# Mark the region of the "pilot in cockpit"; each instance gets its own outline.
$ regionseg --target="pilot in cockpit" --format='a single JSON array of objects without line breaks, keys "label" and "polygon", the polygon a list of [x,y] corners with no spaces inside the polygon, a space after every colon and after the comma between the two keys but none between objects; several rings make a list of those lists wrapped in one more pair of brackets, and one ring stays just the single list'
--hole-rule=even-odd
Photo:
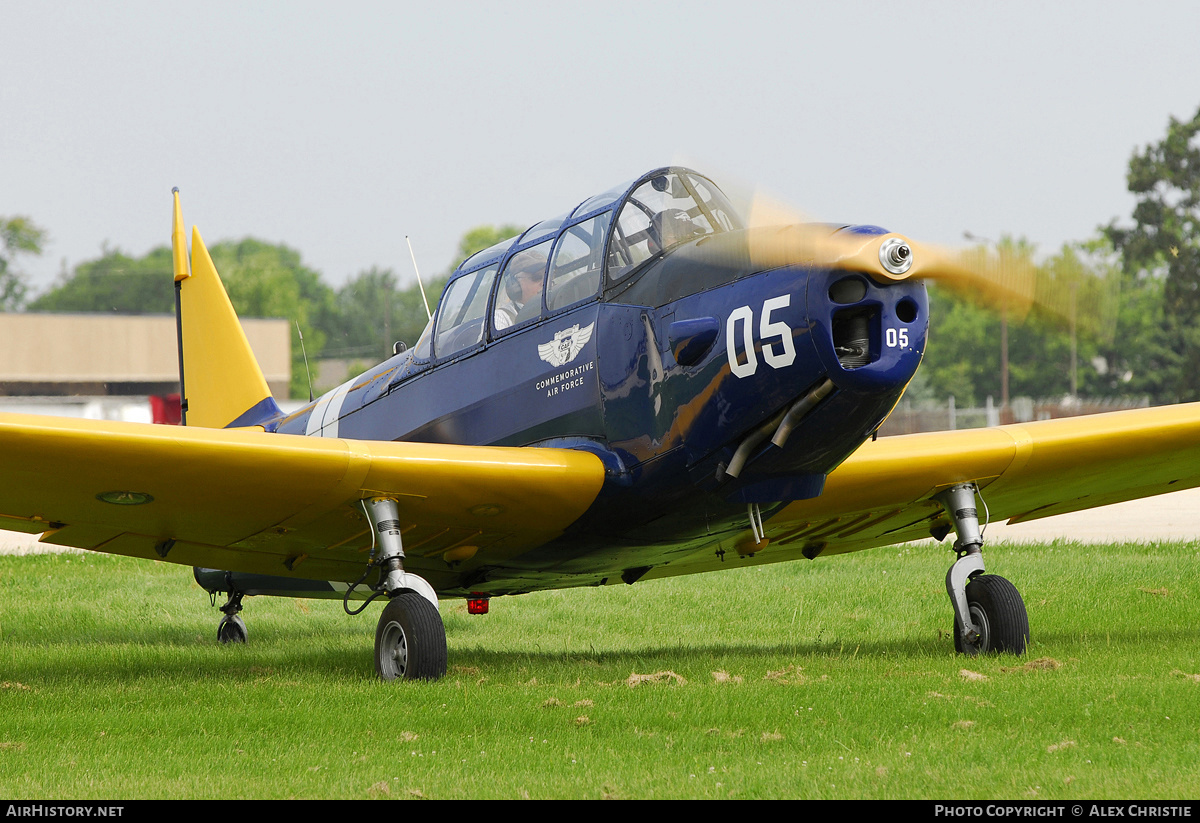
[{"label": "pilot in cockpit", "polygon": [[498,297],[493,320],[494,330],[502,330],[537,315],[540,309],[540,302],[547,259],[541,251],[535,248],[520,253],[511,260],[503,277],[503,287]]},{"label": "pilot in cockpit", "polygon": [[695,237],[703,235],[707,232],[690,219],[686,211],[676,208],[668,208],[661,211],[654,216],[653,223],[661,242],[661,248],[666,250]]}]

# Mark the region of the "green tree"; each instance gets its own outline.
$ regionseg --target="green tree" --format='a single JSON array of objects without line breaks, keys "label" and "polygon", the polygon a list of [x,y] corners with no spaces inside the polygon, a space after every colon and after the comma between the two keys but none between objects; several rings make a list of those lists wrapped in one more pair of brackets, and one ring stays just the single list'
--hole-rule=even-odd
[{"label": "green tree", "polygon": [[[297,335],[297,323],[305,335],[304,341],[309,357],[319,356],[336,313],[334,291],[321,280],[320,274],[304,265],[298,252],[288,247],[249,238],[238,241],[222,241],[208,249],[237,313],[243,317],[281,317],[292,322],[292,396],[306,396],[307,380],[303,354]],[[173,269],[170,248],[157,247],[138,259],[116,250],[104,250],[100,258],[77,265],[71,275],[62,279],[55,287],[29,304],[31,311],[113,312],[135,314],[174,312]]]},{"label": "green tree", "polygon": [[[308,393],[308,380],[304,357],[315,358],[321,354],[328,338],[327,331],[336,313],[334,292],[321,278],[318,272],[304,265],[298,252],[282,244],[270,244],[251,238],[238,241],[223,241],[210,248],[210,253],[238,315],[246,317],[279,317],[288,319],[292,325],[292,373],[290,392],[293,397],[305,397]],[[304,332],[304,348],[299,344],[298,329]]]},{"label": "green tree", "polygon": [[[985,290],[985,283],[972,281],[953,289],[933,285],[930,289],[931,330],[925,358],[926,384],[938,398],[953,395],[960,404],[980,404],[989,395],[999,402],[1003,394],[1003,360],[1007,353],[1010,396],[1030,393],[1044,381],[1039,367],[1040,359],[1030,352],[1042,344],[1029,299],[1006,300]],[[982,245],[968,254],[976,267],[992,272],[993,278],[1005,281],[1004,294],[1032,296],[1034,279],[1022,273],[1028,271],[1035,248],[1025,240],[1005,237],[992,249]]]},{"label": "green tree", "polygon": [[[399,289],[393,270],[374,268],[361,273],[346,283],[337,293],[334,323],[326,330],[329,336],[325,354],[331,357],[365,357],[369,359],[381,359],[390,356],[395,342],[400,341],[413,345],[429,320],[418,284],[414,283],[405,289]],[[432,301],[436,301],[445,282],[444,276],[424,285]]]},{"label": "green tree", "polygon": [[13,266],[13,260],[20,254],[40,255],[45,238],[45,231],[33,223],[28,217],[16,216],[9,218],[0,218],[0,246],[3,250],[0,254],[0,310],[9,311],[20,308],[27,293],[27,285],[23,276]]},{"label": "green tree", "polygon": [[117,249],[103,249],[100,258],[78,264],[70,275],[63,275],[54,287],[29,303],[28,310],[38,312],[109,312],[129,314],[174,313],[172,262],[170,248],[164,246],[152,250],[141,258],[133,258]]},{"label": "green tree", "polygon": [[[1117,301],[1122,279],[1110,246],[1102,239],[1086,244],[1067,245],[1035,269],[1018,291],[1028,295],[1028,303],[1018,300],[1008,307],[1008,356],[1010,397],[1027,396],[1045,398],[1073,393],[1083,396],[1144,395],[1157,375],[1161,354],[1151,333],[1155,293],[1151,287],[1133,290],[1127,302]],[[939,400],[953,394],[962,406],[980,404],[989,394],[998,402],[1002,395],[1001,368],[1003,309],[965,294],[931,285],[930,292],[931,331],[919,390]],[[1003,240],[997,245],[996,256],[1028,260],[1034,249],[1023,241]]]},{"label": "green tree", "polygon": [[1200,111],[1188,122],[1170,118],[1166,137],[1132,154],[1127,177],[1128,189],[1136,197],[1132,228],[1111,224],[1103,231],[1123,257],[1127,285],[1153,291],[1146,278],[1163,278],[1163,329],[1179,362],[1164,386],[1165,399],[1200,400],[1200,284]]},{"label": "green tree", "polygon": [[[312,361],[322,355],[360,357],[373,363],[390,355],[395,340],[414,344],[428,320],[418,284],[400,290],[392,270],[373,268],[358,275],[335,293],[316,272],[303,264],[300,253],[290,247],[249,238],[238,241],[221,241],[209,249],[235,309],[242,317],[282,317],[291,321],[293,330],[291,396],[300,397],[309,393],[304,351]],[[53,288],[29,304],[30,311],[173,313],[174,305],[171,251],[164,245],[137,259],[117,250],[105,249],[99,259],[83,262]],[[459,242],[459,260],[521,232],[520,226],[479,226],[467,232]],[[445,274],[426,284],[425,290],[434,309],[445,282]],[[303,350],[298,339],[297,325],[304,335]],[[32,236],[40,243],[41,233]]]},{"label": "green tree", "polygon": [[373,267],[348,281],[336,294],[334,323],[326,330],[329,338],[325,353],[327,357],[356,357],[381,358],[391,354],[393,322],[397,290],[396,278],[392,270]]},{"label": "green tree", "polygon": [[463,261],[475,253],[519,234],[524,228],[513,223],[498,226],[480,225],[465,232],[458,245],[456,256],[447,273],[424,283],[424,298],[421,293],[421,285],[415,282],[403,289],[399,288],[395,273],[390,269],[373,268],[360,273],[338,290],[333,314],[324,330],[329,338],[324,354],[331,357],[361,357],[371,360],[390,357],[394,343],[400,341],[413,346],[428,322],[424,300],[428,299],[430,310],[435,310],[448,276]]},{"label": "green tree", "polygon": [[1169,402],[1180,360],[1173,350],[1165,319],[1164,279],[1146,274],[1128,275],[1107,237],[1102,232],[1097,238],[1065,248],[1059,256],[1074,256],[1057,265],[1082,267],[1083,275],[1074,293],[1080,340],[1079,349],[1080,394],[1095,397],[1112,396],[1149,397],[1156,402]]},{"label": "green tree", "polygon": [[998,315],[943,287],[932,284],[929,288],[930,327],[925,355],[922,363],[923,381],[929,393],[940,402],[952,395],[961,406],[980,404],[987,395],[999,398],[1000,344]]},{"label": "green tree", "polygon": [[526,227],[515,224],[504,224],[499,226],[487,225],[480,225],[468,230],[460,240],[456,258],[451,267],[451,272],[468,257],[491,246],[520,234]]}]

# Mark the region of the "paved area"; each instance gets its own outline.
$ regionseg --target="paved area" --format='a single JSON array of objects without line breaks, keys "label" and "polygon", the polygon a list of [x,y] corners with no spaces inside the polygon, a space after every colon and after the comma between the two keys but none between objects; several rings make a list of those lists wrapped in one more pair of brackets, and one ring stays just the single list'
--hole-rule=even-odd
[{"label": "paved area", "polygon": [[21,533],[0,530],[0,555],[21,555],[64,552],[69,551],[79,551],[58,546],[42,544],[37,541],[35,537]]},{"label": "paved area", "polygon": [[985,538],[989,541],[1043,541],[1061,538],[1100,543],[1123,541],[1150,542],[1177,540],[1200,540],[1200,488],[1183,491],[1019,524],[994,524],[986,529]]},{"label": "paved area", "polygon": [[[994,523],[988,526],[985,535],[988,542],[1036,542],[1061,538],[1100,543],[1119,541],[1151,542],[1173,540],[1200,540],[1200,488],[1019,524]],[[32,554],[49,552],[76,551],[41,544],[29,535],[0,530],[0,554]]]}]

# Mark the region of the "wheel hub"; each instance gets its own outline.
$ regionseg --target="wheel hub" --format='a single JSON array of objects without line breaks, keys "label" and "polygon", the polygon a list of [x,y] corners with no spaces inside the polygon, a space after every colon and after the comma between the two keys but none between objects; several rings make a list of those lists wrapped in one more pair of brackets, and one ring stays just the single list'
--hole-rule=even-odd
[{"label": "wheel hub", "polygon": [[974,639],[972,646],[980,653],[985,653],[991,650],[991,635],[989,622],[986,612],[976,604],[971,603],[969,609],[972,621],[978,629],[978,634]]},{"label": "wheel hub", "polygon": [[393,621],[387,627],[385,637],[390,649],[389,659],[393,670],[392,675],[397,678],[403,678],[408,667],[408,649],[406,636],[401,624]]}]

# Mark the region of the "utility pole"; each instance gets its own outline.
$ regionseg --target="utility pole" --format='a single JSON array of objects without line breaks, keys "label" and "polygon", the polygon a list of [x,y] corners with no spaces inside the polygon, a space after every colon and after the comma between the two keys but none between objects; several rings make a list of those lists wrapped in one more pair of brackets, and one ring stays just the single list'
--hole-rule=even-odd
[{"label": "utility pole", "polygon": [[1006,414],[1010,404],[1009,385],[1009,358],[1007,305],[1001,309],[1001,414]]},{"label": "utility pole", "polygon": [[1072,282],[1070,288],[1071,293],[1070,314],[1070,392],[1072,399],[1078,396],[1077,377],[1077,341],[1076,328],[1077,294],[1078,282]]},{"label": "utility pole", "polygon": [[[1001,342],[1000,361],[1001,377],[1001,410],[1002,422],[1011,422],[1006,419],[1010,403],[1009,380],[1008,308],[1006,304],[1001,307],[1000,318]],[[963,235],[966,240],[986,246],[992,245],[990,240],[974,235],[969,231],[964,231]]]}]

